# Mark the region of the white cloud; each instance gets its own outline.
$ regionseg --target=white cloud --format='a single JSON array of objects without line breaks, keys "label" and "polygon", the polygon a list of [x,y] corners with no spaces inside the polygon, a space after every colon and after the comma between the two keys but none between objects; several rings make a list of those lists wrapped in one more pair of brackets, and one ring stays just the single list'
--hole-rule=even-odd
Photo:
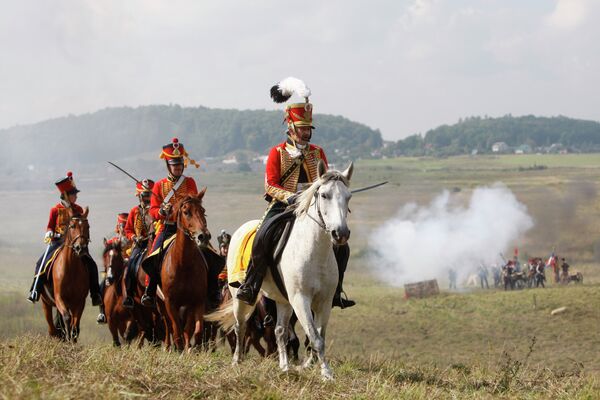
[{"label": "white cloud", "polygon": [[551,26],[563,29],[571,29],[576,28],[582,24],[586,17],[588,2],[587,0],[558,0],[554,10],[546,19],[547,23]]}]

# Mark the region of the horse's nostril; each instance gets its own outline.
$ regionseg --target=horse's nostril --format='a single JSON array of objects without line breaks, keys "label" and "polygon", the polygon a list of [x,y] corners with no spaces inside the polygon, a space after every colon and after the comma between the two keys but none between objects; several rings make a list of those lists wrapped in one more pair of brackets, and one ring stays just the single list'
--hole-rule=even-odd
[{"label": "horse's nostril", "polygon": [[339,239],[338,232],[336,230],[332,230],[332,235],[336,240]]}]

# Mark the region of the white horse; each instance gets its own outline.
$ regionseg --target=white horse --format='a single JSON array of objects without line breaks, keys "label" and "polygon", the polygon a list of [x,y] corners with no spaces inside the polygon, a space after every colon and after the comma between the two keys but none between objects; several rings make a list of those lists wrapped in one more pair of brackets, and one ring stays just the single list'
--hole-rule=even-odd
[{"label": "white horse", "polygon": [[[277,268],[282,278],[288,298],[279,291],[269,270],[266,275],[261,290],[267,297],[277,302],[277,320],[275,332],[278,349],[280,367],[284,372],[290,368],[286,348],[289,332],[289,321],[294,311],[309,340],[313,350],[302,366],[307,367],[313,363],[316,354],[320,363],[322,378],[333,379],[333,374],[325,357],[325,340],[326,330],[338,281],[338,270],[332,245],[345,245],[351,233],[347,226],[348,203],[352,195],[348,188],[353,170],[352,163],[344,172],[334,171],[326,171],[324,164],[320,161],[318,171],[318,179],[307,189],[299,195],[295,212],[296,218],[286,246],[283,250]],[[207,318],[217,320],[225,330],[234,328],[237,338],[235,351],[233,357],[233,364],[240,363],[243,353],[243,341],[247,320],[254,310],[254,306],[248,305],[236,299],[237,289],[230,286],[232,301]],[[232,236],[227,262],[228,273],[232,274],[238,250],[246,232],[257,225],[258,221],[254,220],[242,225]]]}]

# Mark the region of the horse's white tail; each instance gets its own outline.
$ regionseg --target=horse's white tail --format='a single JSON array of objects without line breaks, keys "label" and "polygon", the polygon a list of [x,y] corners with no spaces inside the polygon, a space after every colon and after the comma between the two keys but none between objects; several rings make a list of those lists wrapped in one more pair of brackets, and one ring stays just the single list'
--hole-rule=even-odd
[{"label": "horse's white tail", "polygon": [[206,321],[217,322],[222,329],[227,333],[231,332],[236,322],[235,317],[233,313],[233,299],[229,299],[228,301],[220,305],[220,307],[215,311],[211,313],[205,315],[204,318]]},{"label": "horse's white tail", "polygon": [[[232,298],[226,302],[220,305],[220,307],[215,311],[211,313],[205,315],[204,318],[206,321],[217,322],[220,327],[228,334],[232,331],[236,323],[236,318],[234,312],[234,299]],[[248,312],[244,316],[244,321],[240,321],[240,323],[245,323],[250,317],[254,311],[255,307],[253,305]],[[262,296],[263,297],[262,293],[259,293],[257,297],[256,304],[261,301]],[[239,308],[239,302],[238,305]]]}]

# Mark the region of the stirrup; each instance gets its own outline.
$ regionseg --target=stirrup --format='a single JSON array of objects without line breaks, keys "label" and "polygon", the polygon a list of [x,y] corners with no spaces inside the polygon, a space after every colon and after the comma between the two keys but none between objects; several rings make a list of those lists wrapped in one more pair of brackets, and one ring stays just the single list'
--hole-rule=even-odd
[{"label": "stirrup", "polygon": [[155,307],[156,299],[155,301],[155,296],[150,295],[145,293],[142,297],[140,301],[143,306],[153,308]]},{"label": "stirrup", "polygon": [[30,292],[30,293],[26,300],[32,304],[34,304],[38,301],[39,301],[40,296],[38,292],[34,290]]},{"label": "stirrup", "polygon": [[263,326],[267,327],[270,326],[274,326],[275,322],[272,316],[272,315],[267,313],[265,317],[263,322]]},{"label": "stirrup", "polygon": [[342,290],[339,294],[334,297],[333,304],[334,308],[336,306],[341,308],[342,309],[348,308],[353,306],[357,303],[355,301],[348,299],[348,297],[346,293]]}]

